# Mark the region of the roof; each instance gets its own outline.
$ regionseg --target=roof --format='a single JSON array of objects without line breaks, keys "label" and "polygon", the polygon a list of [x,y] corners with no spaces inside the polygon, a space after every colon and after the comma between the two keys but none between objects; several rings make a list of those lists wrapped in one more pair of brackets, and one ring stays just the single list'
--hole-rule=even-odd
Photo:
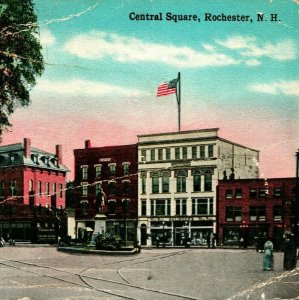
[{"label": "roof", "polygon": [[20,166],[26,166],[44,169],[47,169],[64,172],[69,172],[68,168],[62,164],[58,164],[58,161],[56,155],[36,148],[34,147],[30,147],[31,153],[30,157],[25,157],[24,152],[24,147],[22,143],[16,143],[18,144],[13,144],[0,147],[0,168],[6,168]]},{"label": "roof", "polygon": [[219,128],[210,128],[206,129],[190,130],[185,131],[167,132],[161,133],[149,134],[145,134],[137,135],[137,137],[150,137],[155,136],[172,135],[178,134],[195,133],[206,132],[215,131],[219,132]]}]

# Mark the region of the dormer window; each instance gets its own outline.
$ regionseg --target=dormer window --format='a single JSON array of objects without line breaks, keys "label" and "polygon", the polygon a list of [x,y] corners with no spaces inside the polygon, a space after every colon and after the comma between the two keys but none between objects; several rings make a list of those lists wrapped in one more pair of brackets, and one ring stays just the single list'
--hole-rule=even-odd
[{"label": "dormer window", "polygon": [[10,155],[9,160],[10,163],[14,163],[15,161],[15,156],[14,155]]}]

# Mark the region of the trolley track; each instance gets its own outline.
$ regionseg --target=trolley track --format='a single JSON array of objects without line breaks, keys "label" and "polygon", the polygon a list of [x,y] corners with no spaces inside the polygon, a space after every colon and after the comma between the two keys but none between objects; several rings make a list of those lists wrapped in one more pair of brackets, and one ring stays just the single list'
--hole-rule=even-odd
[{"label": "trolley track", "polygon": [[[147,259],[141,258],[135,258],[106,263],[99,266],[93,266],[85,269],[78,273],[76,272],[72,272],[58,268],[40,264],[32,263],[20,260],[7,259],[4,261],[0,261],[0,264],[13,268],[38,275],[55,279],[59,281],[89,289],[104,293],[109,295],[118,297],[122,299],[141,299],[135,296],[137,291],[141,291],[145,298],[152,299],[159,295],[168,296],[168,299],[197,299],[186,295],[178,295],[180,294],[135,285],[128,280],[121,274],[121,270],[129,266],[165,259],[175,255],[181,255],[185,253],[185,251],[181,251],[179,252],[155,255],[156,256]],[[122,282],[99,277],[91,276],[84,274],[82,274],[90,270],[98,269],[104,266],[110,266],[120,264],[122,264],[125,263],[125,265],[119,267],[115,270],[122,280]],[[19,264],[22,266],[26,265],[28,266],[56,271],[61,273],[70,275],[80,279],[80,283],[70,280],[62,278],[56,275],[45,274],[44,272],[40,271],[29,270],[23,267],[11,264]],[[106,289],[100,288],[90,283],[90,281],[102,283],[108,283],[117,287],[121,287],[125,290],[124,293],[117,293]]]}]

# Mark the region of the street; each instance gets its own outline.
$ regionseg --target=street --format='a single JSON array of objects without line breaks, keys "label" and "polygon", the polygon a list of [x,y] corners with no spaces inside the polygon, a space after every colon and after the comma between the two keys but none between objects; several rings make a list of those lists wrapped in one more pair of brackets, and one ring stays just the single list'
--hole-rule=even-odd
[{"label": "street", "polygon": [[250,249],[175,249],[171,248],[157,249],[142,249],[141,254],[133,256],[107,256],[75,254],[70,254],[59,252],[53,247],[6,247],[0,249],[0,299],[20,299],[24,300],[41,299],[172,299],[282,299],[299,299],[299,268],[287,272],[282,269],[283,261],[283,253],[274,253],[275,271],[262,272],[262,264],[263,254]]}]

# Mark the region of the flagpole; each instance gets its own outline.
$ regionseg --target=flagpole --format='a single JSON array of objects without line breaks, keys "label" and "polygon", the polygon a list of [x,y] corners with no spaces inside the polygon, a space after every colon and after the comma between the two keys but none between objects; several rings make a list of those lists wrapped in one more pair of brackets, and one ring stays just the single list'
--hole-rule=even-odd
[{"label": "flagpole", "polygon": [[178,93],[176,93],[178,106],[178,131],[182,130],[181,129],[181,87],[180,72],[178,72],[178,80],[179,86]]}]

